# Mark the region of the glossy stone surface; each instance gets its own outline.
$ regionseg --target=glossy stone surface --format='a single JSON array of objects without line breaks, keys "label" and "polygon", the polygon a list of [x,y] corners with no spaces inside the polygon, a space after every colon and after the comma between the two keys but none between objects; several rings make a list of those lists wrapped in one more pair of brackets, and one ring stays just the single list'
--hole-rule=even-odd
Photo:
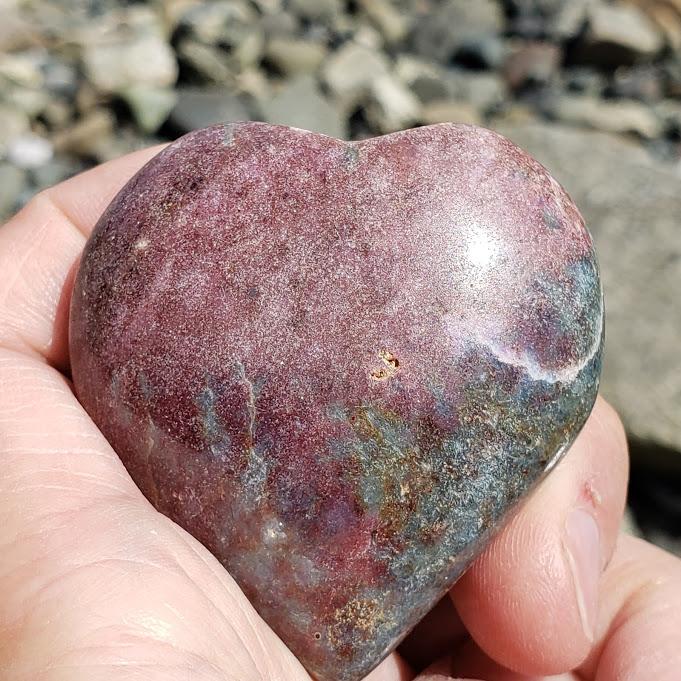
[{"label": "glossy stone surface", "polygon": [[356,681],[384,657],[463,571],[516,502],[551,468],[575,437],[591,409],[597,389],[603,330],[602,298],[591,240],[574,205],[545,169],[504,138],[484,129],[446,124],[417,129],[359,143],[347,143],[295,129],[247,123],[213,127],[186,136],[162,152],[128,183],[99,221],[83,257],[73,296],[70,343],[75,391],[150,501],[212,549],[258,610],[319,681]]}]

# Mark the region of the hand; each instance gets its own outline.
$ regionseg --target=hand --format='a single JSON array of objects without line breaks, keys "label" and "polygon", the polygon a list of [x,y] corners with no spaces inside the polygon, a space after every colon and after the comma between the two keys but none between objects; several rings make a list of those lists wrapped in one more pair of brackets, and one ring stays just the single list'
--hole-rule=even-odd
[{"label": "hand", "polygon": [[[13,681],[310,681],[305,671],[252,608],[228,574],[198,542],[152,508],[132,482],[116,455],[76,400],[68,380],[67,323],[69,298],[77,259],[98,216],[124,182],[159,149],[149,149],[109,163],[42,193],[0,231],[0,639],[0,679]],[[411,681],[415,670],[453,652],[422,678],[472,677],[489,681],[514,681],[577,670],[558,678],[603,681],[678,680],[681,667],[681,562],[644,542],[617,535],[626,491],[627,461],[624,434],[615,413],[601,400],[571,452],[473,566],[397,652],[370,675],[371,681]]]}]

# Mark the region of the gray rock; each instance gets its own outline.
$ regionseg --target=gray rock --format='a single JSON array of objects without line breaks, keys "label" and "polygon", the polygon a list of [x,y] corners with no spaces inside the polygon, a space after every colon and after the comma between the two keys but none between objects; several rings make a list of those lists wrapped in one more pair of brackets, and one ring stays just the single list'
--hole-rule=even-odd
[{"label": "gray rock", "polygon": [[606,87],[606,80],[603,74],[591,68],[584,66],[576,66],[572,67],[564,68],[561,73],[561,79],[564,84],[566,90],[577,93],[593,95],[597,96],[602,94]]},{"label": "gray rock", "polygon": [[52,95],[45,89],[35,89],[26,87],[19,85],[11,84],[3,90],[6,101],[11,102],[12,106],[26,114],[29,118],[33,119],[43,112],[52,99]]},{"label": "gray rock", "polygon": [[68,63],[54,60],[50,60],[44,67],[44,84],[47,89],[56,94],[67,97],[74,97],[78,87],[78,75],[74,66]]},{"label": "gray rock", "polygon": [[266,46],[265,55],[269,61],[278,71],[287,76],[296,76],[315,72],[324,60],[327,54],[327,48],[321,42],[288,38],[272,38]]},{"label": "gray rock", "polygon": [[366,110],[366,117],[376,130],[382,133],[388,133],[409,127],[419,120],[421,112],[421,104],[417,97],[392,74],[386,74],[371,82]]},{"label": "gray rock", "polygon": [[230,121],[250,120],[252,117],[241,98],[224,88],[210,88],[206,89],[192,88],[183,88],[178,90],[178,97],[177,102],[170,115],[170,120],[173,125],[182,132],[186,132],[219,123]]},{"label": "gray rock", "polygon": [[566,2],[561,2],[549,19],[547,27],[547,33],[557,40],[562,41],[569,40],[577,37],[588,19],[588,14],[589,8],[595,6],[599,0],[570,0]]},{"label": "gray rock", "polygon": [[25,186],[26,178],[25,173],[20,169],[8,163],[0,163],[0,224],[9,218],[14,213],[18,206],[19,202],[19,198]]},{"label": "gray rock", "polygon": [[447,77],[446,71],[438,65],[409,55],[400,55],[397,59],[395,67],[395,73],[423,103],[446,99],[451,95],[450,89],[446,81]]},{"label": "gray rock", "polygon": [[26,133],[29,129],[30,124],[29,119],[25,112],[18,109],[7,104],[0,103],[0,156],[5,152],[8,144],[10,142],[18,136]]},{"label": "gray rock", "polygon": [[55,156],[51,161],[31,171],[31,175],[32,183],[37,191],[54,185],[74,175],[83,169],[83,165],[77,161],[73,157]]},{"label": "gray rock", "polygon": [[634,133],[649,139],[657,137],[662,133],[663,127],[659,118],[649,107],[637,101],[629,100],[604,100],[588,96],[570,96],[560,95],[552,100],[547,106],[548,112],[556,119],[563,122],[608,132],[625,133]]},{"label": "gray rock", "polygon": [[47,163],[52,159],[53,153],[53,147],[51,142],[45,138],[30,134],[26,134],[14,138],[7,145],[7,157],[10,162],[18,168],[29,169],[37,168]]},{"label": "gray rock", "polygon": [[13,54],[0,54],[0,79],[9,81],[15,84],[31,88],[39,88],[43,86],[44,82],[44,78],[41,66],[46,60],[46,54],[40,50],[36,50]]},{"label": "gray rock", "polygon": [[250,4],[242,0],[214,0],[209,3],[199,3],[190,5],[181,17],[180,26],[191,33],[194,38],[203,43],[215,45],[219,43],[238,43],[242,40],[244,32],[250,32],[250,28],[257,21],[257,14]]},{"label": "gray rock", "polygon": [[559,46],[555,44],[538,42],[524,45],[509,56],[504,66],[504,73],[509,86],[513,89],[518,89],[527,85],[545,84],[552,80],[560,65],[562,54]]},{"label": "gray rock", "polygon": [[487,36],[499,34],[503,30],[504,20],[501,6],[494,0],[448,0],[436,8],[426,10],[423,16],[416,20],[411,44],[417,54],[439,62],[448,63],[461,48],[478,43]]},{"label": "gray rock", "polygon": [[290,10],[302,18],[309,21],[328,21],[341,13],[342,7],[341,0],[290,0]]},{"label": "gray rock", "polygon": [[[606,307],[606,346],[602,389],[604,396],[618,408],[630,433],[638,439],[681,452],[681,354],[678,347],[681,334],[681,307],[678,302],[681,289],[681,240],[678,235],[681,222],[680,176],[671,166],[655,163],[639,146],[608,134],[538,124],[500,127],[501,131],[540,160],[566,188],[580,208],[594,236],[604,284]],[[681,467],[681,453],[674,462]]]},{"label": "gray rock", "polygon": [[300,23],[295,15],[288,12],[281,11],[276,13],[267,14],[261,18],[260,24],[266,39],[271,39],[277,37],[290,38],[300,30]]},{"label": "gray rock", "polygon": [[7,53],[34,45],[40,42],[40,32],[36,26],[20,15],[18,3],[4,3],[2,7],[2,20],[0,23],[0,53]]},{"label": "gray rock", "polygon": [[678,139],[681,138],[681,101],[673,99],[669,99],[661,101],[654,105],[654,110],[657,115],[663,122],[666,131]]},{"label": "gray rock", "polygon": [[180,41],[177,50],[177,54],[183,64],[188,64],[198,75],[200,80],[204,80],[216,83],[226,83],[234,80],[234,75],[229,63],[229,58],[226,52],[217,47],[204,44],[187,38]]},{"label": "gray rock", "polygon": [[681,54],[677,54],[675,58],[667,62],[664,67],[665,75],[666,96],[673,97],[681,98]]},{"label": "gray rock", "polygon": [[469,68],[476,69],[498,69],[504,62],[508,53],[508,46],[498,35],[488,35],[475,40],[468,41],[459,48],[456,54],[456,62]]},{"label": "gray rock", "polygon": [[459,69],[449,69],[446,75],[446,80],[450,96],[455,99],[467,101],[480,111],[485,112],[492,110],[501,105],[507,97],[507,88],[501,77],[493,73],[477,73]]},{"label": "gray rock", "polygon": [[348,133],[346,120],[342,117],[337,108],[330,103],[321,93],[314,79],[308,76],[304,76],[285,85],[283,89],[274,96],[261,104],[262,110],[266,121],[271,123],[287,125],[340,138],[346,138]]},{"label": "gray rock", "polygon": [[122,96],[128,105],[135,120],[142,131],[146,133],[155,133],[168,117],[178,98],[174,90],[163,88],[150,88],[142,86],[135,86],[123,91]]},{"label": "gray rock", "polygon": [[681,0],[630,0],[628,1],[639,5],[646,14],[657,26],[665,37],[668,45],[675,51],[681,50]]},{"label": "gray rock", "polygon": [[174,84],[177,78],[178,70],[174,54],[167,42],[157,35],[149,34],[110,43],[92,43],[84,49],[82,58],[85,72],[88,79],[101,93],[118,93],[133,86],[166,87]]},{"label": "gray rock", "polygon": [[610,90],[612,94],[618,97],[636,99],[647,102],[652,102],[661,98],[663,91],[662,75],[659,68],[651,66],[633,66],[635,67],[617,69],[613,76]]},{"label": "gray rock", "polygon": [[110,111],[106,109],[100,108],[91,111],[70,127],[54,135],[53,140],[55,149],[59,152],[64,152],[92,158],[99,158],[99,147],[113,136],[115,121]]},{"label": "gray rock", "polygon": [[190,8],[182,18],[181,25],[190,32],[193,40],[207,46],[220,47],[229,53],[229,62],[239,68],[243,68],[254,64],[261,58],[264,45],[264,32],[257,20],[258,14],[249,3],[241,0],[219,0],[214,2],[199,4]]},{"label": "gray rock", "polygon": [[341,106],[349,108],[357,104],[368,91],[371,85],[375,80],[389,72],[390,67],[387,59],[380,51],[355,43],[347,43],[339,50],[330,56],[323,68],[323,78],[332,93],[336,98]]},{"label": "gray rock", "polygon": [[641,59],[653,57],[662,49],[664,41],[659,31],[643,12],[632,6],[596,4],[588,9],[588,29],[584,38],[580,53],[581,57],[590,62],[605,66],[614,66],[633,63]]},{"label": "gray rock", "polygon": [[399,11],[392,0],[359,0],[359,5],[370,20],[388,43],[394,44],[399,42],[404,39],[408,32],[410,23],[408,13]]}]

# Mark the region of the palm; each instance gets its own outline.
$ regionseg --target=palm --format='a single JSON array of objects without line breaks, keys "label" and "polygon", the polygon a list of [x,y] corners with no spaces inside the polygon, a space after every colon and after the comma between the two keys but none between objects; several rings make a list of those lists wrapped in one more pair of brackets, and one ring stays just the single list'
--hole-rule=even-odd
[{"label": "palm", "polygon": [[[308,679],[297,662],[251,608],[227,573],[199,543],[157,512],[138,494],[111,450],[76,403],[65,380],[57,372],[33,360],[2,352],[0,363],[11,370],[32,410],[24,409],[26,438],[18,434],[9,456],[32,459],[33,472],[28,491],[24,480],[16,489],[17,496],[40,489],[40,503],[27,508],[2,557],[2,593],[7,595],[0,618],[0,633],[17,647],[3,650],[11,656],[10,678],[38,680],[161,679],[193,679],[202,680]],[[10,389],[5,368],[1,400],[18,393]],[[11,494],[2,499],[3,512],[13,501]],[[38,437],[38,428],[51,433],[50,439]],[[12,522],[9,512],[2,520]]]}]

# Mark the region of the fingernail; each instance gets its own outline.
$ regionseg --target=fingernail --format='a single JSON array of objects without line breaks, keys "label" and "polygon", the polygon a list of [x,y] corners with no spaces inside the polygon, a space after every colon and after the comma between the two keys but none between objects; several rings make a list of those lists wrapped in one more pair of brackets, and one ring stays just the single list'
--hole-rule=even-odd
[{"label": "fingernail", "polygon": [[565,525],[565,546],[568,563],[573,579],[578,609],[585,634],[589,641],[593,641],[597,614],[598,594],[598,588],[600,576],[600,534],[598,526],[592,515],[583,509],[573,509],[567,517]]}]

